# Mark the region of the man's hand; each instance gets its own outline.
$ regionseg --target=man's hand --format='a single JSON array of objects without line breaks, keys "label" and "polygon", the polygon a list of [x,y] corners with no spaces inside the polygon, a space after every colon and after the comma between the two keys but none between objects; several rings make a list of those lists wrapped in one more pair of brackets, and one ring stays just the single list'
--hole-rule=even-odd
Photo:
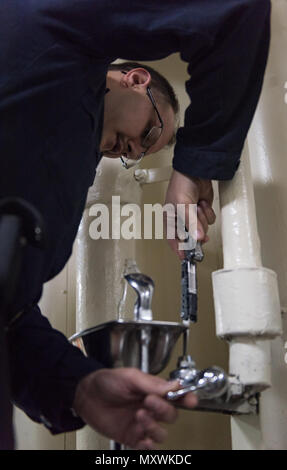
[{"label": "man's hand", "polygon": [[[146,374],[137,369],[131,368],[120,368],[118,369],[101,369],[88,375],[81,380],[77,387],[73,407],[76,413],[89,425],[94,429],[109,438],[133,449],[153,449],[156,443],[162,443],[166,437],[167,431],[158,423],[174,423],[177,416],[177,411],[172,403],[163,398],[168,391],[179,389],[178,381],[168,382],[158,377]],[[196,396],[190,393],[176,402],[188,408],[193,408],[197,403]]]},{"label": "man's hand", "polygon": [[[209,238],[207,234],[208,226],[214,223],[216,218],[215,214],[212,208],[213,198],[213,190],[211,181],[197,178],[193,178],[173,170],[167,191],[165,204],[169,203],[173,204],[176,209],[177,204],[185,204],[185,223],[186,227],[189,227],[189,204],[197,204],[197,240],[203,243],[207,242]],[[184,257],[184,252],[179,250],[178,245],[180,241],[177,237],[177,239],[169,239],[168,241],[171,247],[178,255],[182,260]]]}]

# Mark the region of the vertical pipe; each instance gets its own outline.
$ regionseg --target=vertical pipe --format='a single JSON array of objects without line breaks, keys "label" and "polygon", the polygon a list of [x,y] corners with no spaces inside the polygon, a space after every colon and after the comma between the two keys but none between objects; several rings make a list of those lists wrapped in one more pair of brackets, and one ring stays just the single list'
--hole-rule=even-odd
[{"label": "vertical pipe", "polygon": [[141,371],[147,373],[149,373],[149,354],[150,334],[151,332],[149,327],[145,327],[147,328],[141,330]]},{"label": "vertical pipe", "polygon": [[[136,239],[125,240],[121,236],[120,218],[123,205],[127,203],[141,204],[141,186],[134,178],[132,169],[128,171],[123,169],[119,160],[103,158],[97,170],[97,174],[93,185],[89,191],[86,206],[80,226],[76,242],[77,274],[77,287],[76,291],[77,303],[77,311],[76,330],[80,331],[111,320],[117,319],[120,300],[122,296],[122,276],[124,271],[126,259],[135,259],[136,252],[135,245]],[[88,426],[77,432],[77,450],[106,450],[110,448],[110,443],[108,439],[98,434]],[[109,232],[106,239],[95,239],[91,225],[97,216],[97,207],[104,209],[104,206],[94,206],[102,203],[107,208],[110,216],[109,223]],[[122,318],[127,318],[128,312],[121,312]],[[116,204],[113,204],[113,196],[117,197]]]},{"label": "vertical pipe", "polygon": [[224,269],[213,273],[213,278],[218,336],[230,339],[230,373],[239,375],[242,382],[262,390],[270,386],[270,371],[269,342],[265,340],[281,333],[280,306],[275,272],[262,267],[259,238],[257,228],[255,205],[250,169],[247,145],[242,156],[241,164],[233,180],[219,183],[220,202],[221,208]]},{"label": "vertical pipe", "polygon": [[260,246],[260,241],[257,228],[255,204],[253,190],[249,160],[248,148],[245,146],[240,166],[233,180],[219,183],[219,192],[221,211],[222,234],[224,265],[224,269],[232,269],[244,267],[258,267],[262,266]]},{"label": "vertical pipe", "polygon": [[[271,366],[270,339],[281,334],[280,305],[276,274],[271,270],[262,267],[260,247],[260,241],[258,235],[254,197],[249,160],[248,149],[245,145],[240,167],[232,181],[219,183],[219,187],[222,223],[222,230],[224,265],[224,269],[213,273],[213,281],[217,332],[218,336],[227,339],[230,345],[230,356],[229,363],[230,373],[239,376],[240,381],[247,386],[252,386],[254,390],[262,391],[271,386]],[[259,448],[262,441],[259,417],[247,417],[241,418],[233,417],[231,421],[233,449],[243,448],[248,449]]]},{"label": "vertical pipe", "polygon": [[286,354],[287,338],[287,243],[287,187],[286,183],[287,165],[286,153],[287,143],[287,63],[285,59],[287,42],[287,5],[286,0],[277,0],[272,2],[271,43],[268,63],[261,97],[253,123],[248,136],[248,143],[252,156],[251,163],[258,222],[262,247],[262,259],[264,264],[277,272],[283,325],[283,335],[271,341],[271,373],[272,387],[262,394],[260,402],[260,421],[262,434],[263,448],[274,450],[285,450],[287,446],[287,358]]}]

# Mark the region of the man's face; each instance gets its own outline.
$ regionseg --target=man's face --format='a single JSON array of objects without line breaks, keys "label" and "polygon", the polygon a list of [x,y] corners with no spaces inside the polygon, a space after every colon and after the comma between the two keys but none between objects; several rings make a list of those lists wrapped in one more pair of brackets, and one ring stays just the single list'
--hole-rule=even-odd
[{"label": "man's face", "polygon": [[[111,91],[105,95],[105,102],[104,121],[100,149],[106,157],[117,158],[126,153],[128,154],[129,158],[136,159],[145,150],[141,144],[143,139],[153,126],[160,126],[159,119],[146,91],[148,84],[145,76],[141,76],[140,69],[133,69],[139,71],[138,75],[131,72],[129,76],[124,75],[119,71],[113,72],[108,74],[107,85]],[[172,108],[157,98],[157,94],[154,93],[156,104],[164,125],[162,133],[156,143],[148,149],[147,154],[155,153],[168,144],[174,133],[175,117]]]}]

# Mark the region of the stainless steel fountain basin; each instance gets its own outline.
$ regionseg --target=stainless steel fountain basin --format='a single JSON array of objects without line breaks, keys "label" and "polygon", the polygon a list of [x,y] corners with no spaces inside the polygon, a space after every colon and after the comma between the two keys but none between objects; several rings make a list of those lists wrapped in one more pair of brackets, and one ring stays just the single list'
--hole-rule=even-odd
[{"label": "stainless steel fountain basin", "polygon": [[[167,365],[173,349],[179,337],[187,328],[187,327],[179,323],[154,321],[126,321],[118,320],[105,323],[85,330],[72,336],[70,340],[74,345],[79,347],[85,355],[95,358],[105,366],[109,368],[124,367],[136,367],[152,374],[159,374]],[[144,360],[148,362],[145,368],[142,365]]]}]

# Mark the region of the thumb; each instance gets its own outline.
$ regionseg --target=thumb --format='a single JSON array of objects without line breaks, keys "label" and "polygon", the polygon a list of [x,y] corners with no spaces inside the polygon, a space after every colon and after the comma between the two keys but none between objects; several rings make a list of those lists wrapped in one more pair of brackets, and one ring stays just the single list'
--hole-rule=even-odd
[{"label": "thumb", "polygon": [[175,391],[181,388],[178,380],[168,381],[159,377],[148,374],[141,371],[136,368],[133,373],[133,383],[136,388],[142,393],[151,394],[155,394],[160,396],[164,396],[170,391]]}]

